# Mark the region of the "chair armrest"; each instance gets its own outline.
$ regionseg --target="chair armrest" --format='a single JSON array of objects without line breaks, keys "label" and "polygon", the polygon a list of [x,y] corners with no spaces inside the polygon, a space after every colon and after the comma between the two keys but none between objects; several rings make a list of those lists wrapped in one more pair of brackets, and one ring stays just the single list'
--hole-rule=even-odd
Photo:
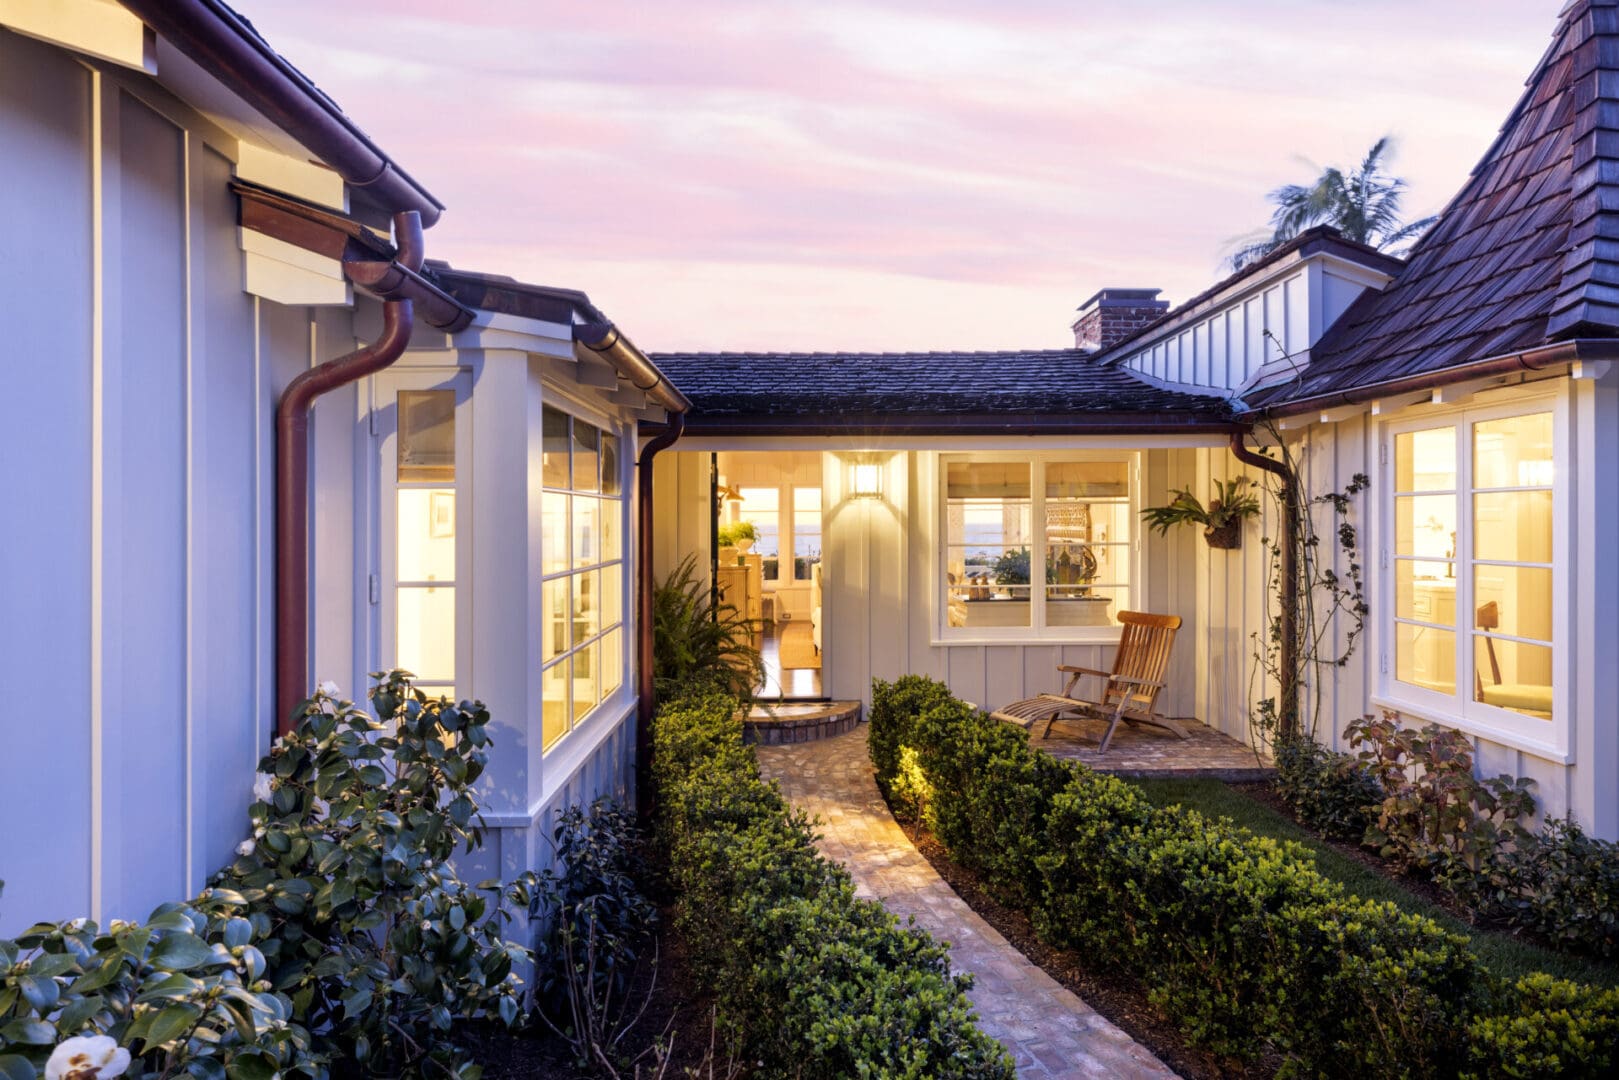
[{"label": "chair armrest", "polygon": [[1074,665],[1058,665],[1058,671],[1065,672],[1092,675],[1107,678],[1111,677],[1112,673],[1086,667]]},{"label": "chair armrest", "polygon": [[1164,688],[1167,684],[1161,681],[1149,680],[1130,676],[1109,674],[1106,679],[1110,682],[1149,688]]}]

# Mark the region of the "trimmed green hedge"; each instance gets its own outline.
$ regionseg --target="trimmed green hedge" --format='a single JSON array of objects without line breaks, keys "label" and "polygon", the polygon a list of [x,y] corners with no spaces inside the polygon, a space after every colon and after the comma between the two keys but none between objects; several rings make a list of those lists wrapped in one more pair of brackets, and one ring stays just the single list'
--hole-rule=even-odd
[{"label": "trimmed green hedge", "polygon": [[1541,975],[1512,987],[1499,986],[1470,952],[1467,939],[1388,904],[1363,901],[1317,871],[1306,848],[1276,841],[1180,807],[1154,808],[1134,786],[1032,749],[1023,730],[994,720],[950,696],[942,685],[912,678],[896,684],[874,682],[871,741],[880,786],[888,791],[901,781],[922,794],[913,804],[953,859],[977,871],[994,892],[1026,909],[1043,939],[1131,973],[1195,1043],[1250,1062],[1270,1051],[1283,1057],[1285,1075],[1356,1076],[1599,1076],[1618,1060],[1619,997]]},{"label": "trimmed green hedge", "polygon": [[675,923],[690,948],[698,980],[716,991],[719,1019],[749,1061],[761,1062],[761,1074],[813,1078],[872,1077],[1010,1080],[1015,1074],[1008,1054],[977,1028],[965,994],[970,978],[950,975],[947,949],[921,930],[902,927],[879,903],[856,899],[848,874],[815,851],[811,823],[760,777],[752,749],[742,746],[735,700],[718,693],[696,693],[661,707],[655,725],[654,781],[659,799],[658,836],[668,858],[676,902]]}]

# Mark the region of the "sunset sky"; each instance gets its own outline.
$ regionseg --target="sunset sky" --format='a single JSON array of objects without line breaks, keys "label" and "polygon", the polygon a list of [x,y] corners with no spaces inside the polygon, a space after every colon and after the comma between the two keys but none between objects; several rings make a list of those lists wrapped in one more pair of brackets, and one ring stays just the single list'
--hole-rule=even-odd
[{"label": "sunset sky", "polygon": [[1440,210],[1489,144],[1549,41],[1561,0],[971,0],[544,2],[373,0],[232,0],[236,7],[450,208],[428,237],[429,256],[542,284],[582,288],[645,349],[961,349],[1068,346],[1074,306],[1101,286],[1158,286],[1175,302],[1213,283],[1232,239],[1265,223],[1269,188],[1313,175],[1298,158],[1349,165],[1386,131],[1401,139],[1395,170],[1408,178],[1410,216]]}]

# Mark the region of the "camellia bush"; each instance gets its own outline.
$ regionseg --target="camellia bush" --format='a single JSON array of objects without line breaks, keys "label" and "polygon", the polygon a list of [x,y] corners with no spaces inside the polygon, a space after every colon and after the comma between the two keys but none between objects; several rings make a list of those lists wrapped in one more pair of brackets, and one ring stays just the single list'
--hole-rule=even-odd
[{"label": "camellia bush", "polygon": [[104,930],[84,920],[35,926],[15,941],[0,940],[0,1080],[108,1080],[119,1076],[241,1080],[358,1075],[476,1078],[478,1070],[450,1038],[456,1024],[474,1018],[520,1024],[526,988],[515,969],[531,959],[526,949],[503,938],[509,919],[529,909],[534,878],[470,885],[457,878],[448,860],[481,844],[482,824],[471,789],[486,765],[489,714],[480,703],[433,701],[411,687],[408,672],[378,674],[370,712],[338,697],[329,683],[302,705],[295,728],[263,758],[250,812],[251,835],[203,893],[188,905],[166,904],[142,924],[115,922]]}]

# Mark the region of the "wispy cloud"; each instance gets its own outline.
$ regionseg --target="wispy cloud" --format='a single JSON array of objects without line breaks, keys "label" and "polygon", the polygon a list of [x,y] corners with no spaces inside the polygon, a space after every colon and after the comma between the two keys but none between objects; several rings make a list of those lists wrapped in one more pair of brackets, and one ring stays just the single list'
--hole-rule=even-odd
[{"label": "wispy cloud", "polygon": [[1073,304],[1104,284],[1157,285],[1179,299],[1211,282],[1225,241],[1264,222],[1266,190],[1305,173],[1295,156],[1348,161],[1387,130],[1403,137],[1397,168],[1410,179],[1413,215],[1442,206],[1490,141],[1547,41],[1558,5],[1506,0],[1309,0],[1059,2],[1055,0],[846,0],[830,3],[692,0],[445,4],[423,0],[236,0],[263,32],[451,207],[428,241],[434,255],[471,267],[585,289],[646,347],[967,348],[1064,344]]}]

